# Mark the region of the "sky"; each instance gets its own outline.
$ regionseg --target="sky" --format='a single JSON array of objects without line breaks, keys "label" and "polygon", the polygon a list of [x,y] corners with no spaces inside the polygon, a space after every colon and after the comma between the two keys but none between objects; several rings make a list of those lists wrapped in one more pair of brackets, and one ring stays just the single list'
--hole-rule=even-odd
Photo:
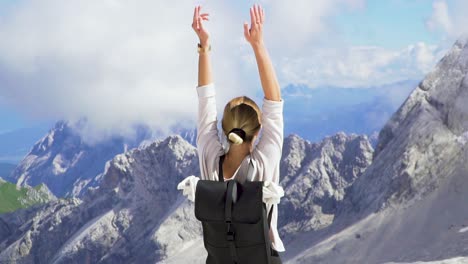
[{"label": "sky", "polygon": [[251,48],[243,36],[243,21],[250,21],[249,8],[255,3],[261,4],[265,12],[264,38],[281,86],[292,84],[304,84],[311,88],[323,86],[354,87],[370,87],[411,79],[422,79],[460,36],[467,33],[468,17],[463,15],[468,8],[468,1],[458,0],[368,0],[262,0],[258,1],[180,0],[169,1],[157,0],[101,0],[64,1],[58,0],[0,0],[0,133],[44,122],[62,119],[76,121],[83,117],[89,119],[89,126],[82,131],[85,141],[92,143],[113,134],[132,135],[132,124],[143,123],[166,132],[177,124],[192,128],[196,125],[197,101],[196,93],[198,58],[196,51],[197,36],[191,27],[194,7],[200,3],[203,13],[209,13],[210,20],[203,22],[210,33],[212,48],[211,55],[219,112],[230,98],[243,94],[254,95],[261,87],[254,55]]}]

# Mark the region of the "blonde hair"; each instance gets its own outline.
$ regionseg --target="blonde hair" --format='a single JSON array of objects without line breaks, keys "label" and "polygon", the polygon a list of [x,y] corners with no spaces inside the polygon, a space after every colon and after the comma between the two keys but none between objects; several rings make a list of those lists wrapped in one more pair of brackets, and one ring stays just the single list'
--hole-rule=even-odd
[{"label": "blonde hair", "polygon": [[[251,142],[255,134],[260,130],[261,126],[260,119],[261,121],[261,112],[257,104],[253,100],[246,96],[240,96],[230,100],[225,106],[222,121],[222,128],[229,141],[234,144],[241,144],[244,142]],[[241,129],[245,132],[245,139],[242,138],[243,135],[237,130],[231,132],[234,128]]]}]

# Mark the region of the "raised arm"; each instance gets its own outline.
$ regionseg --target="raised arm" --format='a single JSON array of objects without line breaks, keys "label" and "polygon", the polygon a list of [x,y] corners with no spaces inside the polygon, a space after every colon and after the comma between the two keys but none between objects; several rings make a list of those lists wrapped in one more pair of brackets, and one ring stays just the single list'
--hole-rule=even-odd
[{"label": "raised arm", "polygon": [[263,41],[263,24],[265,17],[264,10],[259,5],[255,5],[250,8],[251,26],[250,31],[248,28],[248,23],[244,21],[244,35],[246,39],[251,45],[254,51],[261,81],[262,86],[266,99],[276,101],[281,101],[280,87],[273,66],[266,48]]},{"label": "raised arm", "polygon": [[207,20],[208,13],[199,14],[201,6],[195,7],[192,27],[199,38],[199,42],[205,50],[199,53],[199,67],[197,91],[199,104],[198,109],[197,136],[196,142],[199,159],[201,179],[205,179],[216,180],[212,174],[212,170],[215,160],[213,157],[223,152],[223,149],[218,137],[217,123],[217,113],[215,95],[215,87],[212,78],[211,68],[208,48],[210,44],[209,39],[209,35],[207,31],[203,26],[202,20]]},{"label": "raised arm", "polygon": [[[192,27],[195,31],[199,38],[199,42],[203,49],[208,49],[210,44],[209,34],[203,24],[202,20],[209,20],[208,17],[209,14],[207,13],[200,14],[201,6],[196,6],[194,11]],[[212,73],[210,60],[209,56],[210,52],[199,52],[198,75],[198,86],[206,85],[212,83]]]},{"label": "raised arm", "polygon": [[244,24],[244,34],[247,40],[252,46],[256,57],[258,68],[263,90],[265,95],[263,100],[261,121],[262,125],[262,134],[257,145],[252,152],[252,156],[256,160],[259,169],[258,180],[270,180],[279,183],[279,166],[282,153],[283,137],[283,108],[284,102],[281,97],[279,84],[276,77],[273,67],[263,41],[262,31],[264,18],[264,11],[260,6],[255,6],[250,9],[251,23],[250,31],[246,22]]}]

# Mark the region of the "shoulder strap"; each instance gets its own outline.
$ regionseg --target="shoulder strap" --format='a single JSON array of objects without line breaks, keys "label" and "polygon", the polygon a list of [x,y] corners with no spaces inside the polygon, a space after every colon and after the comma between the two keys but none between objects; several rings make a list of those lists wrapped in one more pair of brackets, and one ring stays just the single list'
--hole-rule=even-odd
[{"label": "shoulder strap", "polygon": [[274,206],[275,205],[272,205],[268,215],[268,221],[269,227],[271,227],[271,223],[272,213]]},{"label": "shoulder strap", "polygon": [[246,180],[253,179],[253,176],[250,174],[253,173],[253,165],[251,156],[250,155],[249,164],[249,168],[248,168]]},{"label": "shoulder strap", "polygon": [[224,153],[221,157],[220,155],[219,162],[219,166],[218,179],[220,182],[224,182],[223,172],[222,168],[222,164],[224,160],[225,156],[225,155]]}]

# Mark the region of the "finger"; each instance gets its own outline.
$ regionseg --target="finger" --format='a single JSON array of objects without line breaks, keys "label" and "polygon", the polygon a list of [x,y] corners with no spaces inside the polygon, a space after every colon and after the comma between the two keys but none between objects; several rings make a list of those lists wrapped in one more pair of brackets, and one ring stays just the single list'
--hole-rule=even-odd
[{"label": "finger", "polygon": [[197,11],[197,7],[194,8],[193,21],[195,24],[196,20],[195,22],[196,19]]},{"label": "finger", "polygon": [[244,26],[243,24],[244,30],[244,36],[247,38],[245,39],[249,39],[250,36],[248,26],[248,22],[244,22]]},{"label": "finger", "polygon": [[251,27],[253,27],[255,22],[255,16],[254,11],[252,6],[250,9],[251,23]]},{"label": "finger", "polygon": [[262,7],[261,9],[261,23],[263,23],[265,19],[264,9]]},{"label": "finger", "polygon": [[200,6],[197,6],[196,18],[197,24],[197,29],[201,28],[200,27],[199,19],[197,18],[199,18],[199,14]]},{"label": "finger", "polygon": [[208,15],[210,14],[206,13],[203,13],[205,14],[201,14],[200,16],[202,19],[203,20],[208,20]]},{"label": "finger", "polygon": [[259,7],[258,4],[256,4],[254,9],[255,13],[255,20],[256,18],[255,22],[260,21]]},{"label": "finger", "polygon": [[202,21],[202,19],[200,16],[198,20],[199,22],[200,30],[203,30],[204,29]]}]

